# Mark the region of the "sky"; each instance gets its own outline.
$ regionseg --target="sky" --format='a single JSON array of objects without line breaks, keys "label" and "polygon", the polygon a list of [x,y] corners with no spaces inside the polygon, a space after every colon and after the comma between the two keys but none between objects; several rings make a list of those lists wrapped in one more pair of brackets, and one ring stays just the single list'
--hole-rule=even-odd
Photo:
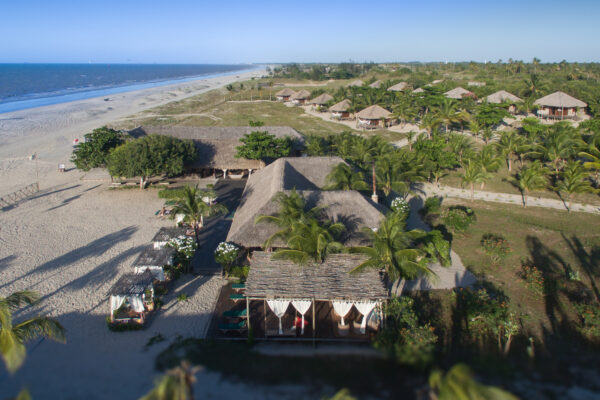
[{"label": "sky", "polygon": [[531,60],[535,56],[544,62],[573,61],[583,62],[600,61],[600,0],[496,0],[435,0],[391,1],[369,0],[274,1],[134,0],[52,0],[3,0],[0,9],[0,62],[114,63],[238,63],[328,62],[465,61]]}]

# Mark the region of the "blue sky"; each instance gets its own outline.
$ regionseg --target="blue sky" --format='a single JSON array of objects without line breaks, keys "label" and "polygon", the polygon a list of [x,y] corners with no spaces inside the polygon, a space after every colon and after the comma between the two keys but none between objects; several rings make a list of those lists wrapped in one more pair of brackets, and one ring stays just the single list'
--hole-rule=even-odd
[{"label": "blue sky", "polygon": [[328,1],[267,1],[107,0],[101,1],[29,0],[7,1],[0,8],[0,62],[32,62],[187,63],[308,62],[373,61],[494,61],[511,58],[529,61],[535,56],[544,61],[600,61],[600,0],[544,1],[511,0],[397,1],[362,0]]}]

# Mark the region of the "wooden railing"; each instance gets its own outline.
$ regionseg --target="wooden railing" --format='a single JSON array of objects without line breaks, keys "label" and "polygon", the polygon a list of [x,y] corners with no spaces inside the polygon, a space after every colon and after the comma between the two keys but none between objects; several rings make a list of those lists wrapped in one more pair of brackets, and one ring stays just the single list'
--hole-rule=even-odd
[{"label": "wooden railing", "polygon": [[38,192],[39,192],[39,183],[33,183],[25,187],[16,191],[6,195],[0,198],[0,207],[2,208],[11,206],[17,203]]}]

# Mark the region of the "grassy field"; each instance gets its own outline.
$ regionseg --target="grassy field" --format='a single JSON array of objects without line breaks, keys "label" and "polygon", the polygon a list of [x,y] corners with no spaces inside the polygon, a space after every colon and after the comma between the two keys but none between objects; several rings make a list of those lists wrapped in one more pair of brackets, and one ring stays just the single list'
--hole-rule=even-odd
[{"label": "grassy field", "polygon": [[[524,209],[518,206],[481,202],[446,200],[445,206],[460,204],[470,207],[475,211],[477,220],[465,234],[454,234],[452,249],[460,255],[466,267],[478,276],[503,291],[511,300],[511,306],[523,316],[522,321],[528,334],[541,338],[550,332],[558,333],[560,326],[573,326],[578,322],[572,305],[588,296],[597,296],[600,285],[600,237],[598,229],[600,217],[581,213],[531,208]],[[507,239],[511,249],[510,254],[496,266],[482,250],[481,239],[485,233],[500,234]],[[522,272],[522,263],[526,260],[539,269],[544,277],[544,294],[537,293],[528,287],[520,276]],[[579,274],[581,282],[569,281],[568,276],[569,269]]]}]

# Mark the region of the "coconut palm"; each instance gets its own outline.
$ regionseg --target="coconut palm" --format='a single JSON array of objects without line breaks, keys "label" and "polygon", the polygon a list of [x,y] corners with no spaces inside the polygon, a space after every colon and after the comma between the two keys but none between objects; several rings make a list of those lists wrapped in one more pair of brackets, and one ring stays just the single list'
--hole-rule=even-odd
[{"label": "coconut palm", "polygon": [[476,120],[475,121],[474,119],[469,122],[469,129],[476,140],[479,136],[483,128],[481,124]]},{"label": "coconut palm", "polygon": [[65,330],[57,320],[44,316],[38,316],[16,323],[13,320],[13,313],[17,310],[25,306],[31,306],[39,303],[39,295],[31,291],[19,291],[11,294],[6,297],[0,297],[0,355],[8,371],[12,374],[21,367],[25,360],[26,356],[26,352],[25,343],[41,336],[45,338],[65,343]]},{"label": "coconut palm", "polygon": [[558,176],[561,165],[573,155],[578,153],[578,149],[584,145],[581,139],[575,137],[575,133],[570,126],[562,124],[556,124],[542,139],[541,143],[535,144],[529,154],[531,156],[535,158],[539,158],[552,164],[556,176]]},{"label": "coconut palm", "polygon": [[321,207],[315,207],[307,211],[305,199],[301,196],[294,189],[288,194],[279,191],[274,197],[275,202],[279,203],[279,212],[275,215],[261,215],[256,218],[255,223],[270,223],[277,226],[279,230],[268,238],[263,245],[263,248],[270,248],[272,244],[276,239],[285,240],[291,235],[295,224],[299,222],[306,223],[317,218],[322,212]]},{"label": "coconut palm", "polygon": [[344,248],[343,244],[335,240],[345,229],[344,225],[340,223],[333,223],[328,220],[320,221],[315,218],[307,222],[297,222],[293,224],[291,232],[287,239],[287,248],[277,249],[271,258],[278,260],[287,259],[299,264],[305,264],[310,261],[323,262],[329,254],[342,252]]},{"label": "coconut palm", "polygon": [[451,148],[453,152],[457,154],[459,158],[459,162],[462,163],[464,156],[470,156],[474,149],[473,142],[467,137],[463,135],[459,134],[453,134],[450,136],[449,143]]},{"label": "coconut palm", "polygon": [[523,196],[523,206],[526,207],[527,203],[527,199],[529,192],[546,188],[548,181],[547,175],[548,171],[541,163],[539,160],[537,160],[527,167],[521,169],[517,175],[516,182]]},{"label": "coconut palm", "polygon": [[518,135],[515,131],[506,131],[501,133],[500,137],[497,143],[495,144],[500,153],[505,157],[509,172],[512,172],[512,158],[516,155],[519,148],[523,143],[522,137]]},{"label": "coconut palm", "polygon": [[223,214],[227,212],[227,207],[221,204],[217,204],[210,201],[208,203],[203,200],[209,194],[207,191],[201,190],[199,188],[186,185],[180,195],[173,200],[173,209],[171,213],[172,218],[179,214],[184,216],[184,222],[188,223],[193,227],[197,244],[199,244],[199,231],[204,225],[204,218]]},{"label": "coconut palm", "polygon": [[392,282],[399,278],[406,279],[413,279],[420,276],[430,276],[434,273],[428,269],[423,252],[416,248],[416,241],[423,238],[427,235],[424,231],[416,229],[408,231],[405,230],[405,222],[394,213],[381,221],[377,230],[372,230],[368,228],[363,229],[364,233],[371,239],[372,247],[354,247],[349,250],[354,253],[361,253],[367,255],[368,259],[353,269],[351,273],[356,273],[368,268],[383,268]]},{"label": "coconut palm", "polygon": [[323,156],[327,154],[327,147],[326,143],[324,139],[318,136],[310,135],[305,138],[305,150],[307,155],[314,156]]},{"label": "coconut palm", "polygon": [[528,78],[523,81],[526,86],[527,94],[531,97],[536,97],[539,93],[547,87],[542,83],[539,75],[533,72]]},{"label": "coconut palm", "polygon": [[468,159],[465,164],[463,164],[464,173],[461,175],[462,183],[470,185],[471,199],[472,201],[474,198],[474,185],[477,183],[483,183],[491,178],[491,174],[485,171],[481,163],[477,161],[472,159]]},{"label": "coconut palm", "polygon": [[202,368],[198,367],[192,367],[187,361],[183,361],[180,366],[167,371],[166,374],[156,380],[154,388],[147,394],[139,400],[193,400],[193,385],[196,381],[195,374]]},{"label": "coconut palm", "polygon": [[437,117],[430,113],[424,116],[421,120],[419,127],[427,132],[428,138],[431,138],[436,130],[438,129],[441,124],[441,122]]},{"label": "coconut palm", "polygon": [[449,99],[444,99],[441,103],[439,108],[436,111],[437,118],[441,121],[445,128],[445,132],[447,132],[450,125],[454,123],[459,121],[458,108],[455,102]]},{"label": "coconut palm", "polygon": [[568,161],[560,175],[562,177],[554,188],[557,192],[566,194],[566,203],[567,211],[570,211],[571,207],[571,198],[573,194],[591,192],[595,191],[589,180],[590,172],[586,170],[582,164],[576,161]]},{"label": "coconut palm", "polygon": [[485,127],[481,132],[481,137],[486,145],[488,144],[490,140],[494,139],[495,135],[494,131],[489,127]]},{"label": "coconut palm", "polygon": [[519,399],[510,393],[496,387],[483,385],[475,380],[469,367],[464,364],[456,364],[445,374],[439,370],[434,370],[429,377],[429,385],[432,392],[431,398],[439,400],[516,400]]},{"label": "coconut palm", "polygon": [[375,164],[375,168],[377,185],[384,193],[388,197],[393,190],[403,196],[409,193],[410,182],[419,181],[424,180],[422,166],[415,161],[413,157],[409,156],[410,153],[395,153],[381,156]]},{"label": "coconut palm", "polygon": [[593,141],[589,146],[586,151],[579,152],[579,156],[584,158],[586,160],[583,164],[584,167],[589,170],[595,171],[595,179],[597,183],[599,181],[600,167],[600,142]]},{"label": "coconut palm", "polygon": [[[478,153],[474,154],[473,159],[478,162],[486,173],[492,173],[498,171],[502,164],[502,159],[498,156],[494,147],[490,145],[485,145]],[[481,189],[483,189],[485,184],[486,178],[481,183]]]},{"label": "coconut palm", "polygon": [[362,172],[357,172],[352,169],[352,167],[345,163],[340,163],[332,168],[331,172],[327,175],[326,179],[329,184],[324,188],[327,190],[368,190],[368,185],[365,181]]}]

